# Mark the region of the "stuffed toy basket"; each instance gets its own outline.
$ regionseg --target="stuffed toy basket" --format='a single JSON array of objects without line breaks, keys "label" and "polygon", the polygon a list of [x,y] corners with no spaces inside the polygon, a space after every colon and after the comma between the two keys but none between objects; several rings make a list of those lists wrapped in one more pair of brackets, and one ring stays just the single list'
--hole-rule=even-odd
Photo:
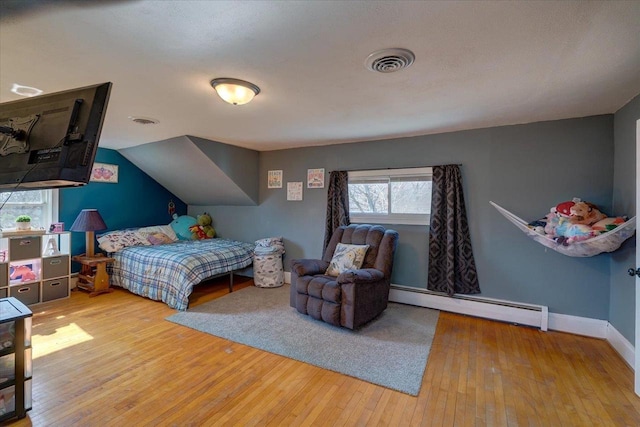
[{"label": "stuffed toy basket", "polygon": [[606,252],[612,252],[618,249],[624,241],[634,235],[636,228],[636,216],[621,224],[612,230],[586,240],[579,241],[566,245],[550,237],[538,233],[530,228],[527,222],[491,201],[489,202],[507,219],[533,240],[546,247],[568,256],[577,257],[591,257]]}]

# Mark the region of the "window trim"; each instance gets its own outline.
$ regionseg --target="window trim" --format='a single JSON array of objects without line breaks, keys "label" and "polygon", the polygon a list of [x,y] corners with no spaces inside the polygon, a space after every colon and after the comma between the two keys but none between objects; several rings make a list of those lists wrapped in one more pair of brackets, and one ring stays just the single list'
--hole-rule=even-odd
[{"label": "window trim", "polygon": [[[367,223],[382,224],[405,225],[430,225],[430,214],[395,214],[391,213],[387,214],[365,213],[352,214],[350,211],[350,219],[351,223]],[[371,181],[387,179],[390,184],[392,178],[401,177],[408,177],[425,176],[432,177],[432,167],[390,169],[374,170],[348,171],[348,177],[349,183],[354,179],[364,181],[371,180]],[[388,200],[391,200],[390,194]]]},{"label": "window trim", "polygon": [[[46,213],[45,223],[39,226],[47,230],[50,225],[55,222],[58,222],[59,218],[59,189],[53,188],[55,189],[34,189],[28,191],[44,191],[44,201],[40,205],[45,206],[45,215]],[[10,198],[7,204],[10,205],[18,205],[21,203],[12,202]],[[14,191],[2,191],[3,193],[7,192],[11,193]],[[14,190],[17,191],[25,191],[24,189]]]}]

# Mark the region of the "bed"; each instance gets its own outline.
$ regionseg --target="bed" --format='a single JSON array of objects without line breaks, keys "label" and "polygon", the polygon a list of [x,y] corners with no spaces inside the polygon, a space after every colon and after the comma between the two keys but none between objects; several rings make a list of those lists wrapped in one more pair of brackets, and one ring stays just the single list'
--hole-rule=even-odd
[{"label": "bed", "polygon": [[247,267],[252,263],[254,244],[227,239],[215,238],[213,239],[182,241],[151,245],[134,245],[121,248],[114,252],[108,251],[110,256],[115,259],[111,266],[111,285],[121,287],[141,296],[166,303],[169,307],[179,310],[187,309],[193,286],[207,279],[230,273],[230,290],[232,290],[232,276],[234,271]]}]

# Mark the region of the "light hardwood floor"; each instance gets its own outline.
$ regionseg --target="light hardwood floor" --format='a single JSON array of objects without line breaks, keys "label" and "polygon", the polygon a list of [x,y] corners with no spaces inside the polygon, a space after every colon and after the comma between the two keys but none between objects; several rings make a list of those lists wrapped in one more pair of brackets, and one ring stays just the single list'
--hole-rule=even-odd
[{"label": "light hardwood floor", "polygon": [[[640,398],[633,394],[633,372],[605,341],[554,332],[542,332],[534,329],[441,312],[420,393],[414,397],[192,330],[163,320],[175,311],[165,305],[119,290],[92,298],[82,291],[72,292],[71,298],[31,307],[34,312],[33,330],[34,338],[33,408],[27,418],[9,423],[13,426],[189,426],[212,425],[341,425],[527,426],[640,426]],[[198,286],[191,300],[192,306],[228,293],[225,279]],[[236,277],[236,289],[252,285],[251,280]]]}]

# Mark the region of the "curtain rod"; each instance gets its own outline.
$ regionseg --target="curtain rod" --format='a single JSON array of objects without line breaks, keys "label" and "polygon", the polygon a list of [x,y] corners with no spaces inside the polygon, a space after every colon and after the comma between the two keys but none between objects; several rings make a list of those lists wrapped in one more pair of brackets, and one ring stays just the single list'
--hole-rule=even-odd
[{"label": "curtain rod", "polygon": [[[356,169],[346,169],[343,171],[354,172],[365,171],[382,170],[403,169],[418,168],[435,167],[432,165],[430,166],[422,166],[400,167],[396,167],[390,168],[392,167],[384,168],[376,168]],[[437,166],[444,166],[451,165],[453,164],[449,164],[445,165],[434,165]],[[454,164],[457,166],[464,166],[461,164]],[[335,171],[339,171],[337,170],[330,170],[329,173]]]}]

